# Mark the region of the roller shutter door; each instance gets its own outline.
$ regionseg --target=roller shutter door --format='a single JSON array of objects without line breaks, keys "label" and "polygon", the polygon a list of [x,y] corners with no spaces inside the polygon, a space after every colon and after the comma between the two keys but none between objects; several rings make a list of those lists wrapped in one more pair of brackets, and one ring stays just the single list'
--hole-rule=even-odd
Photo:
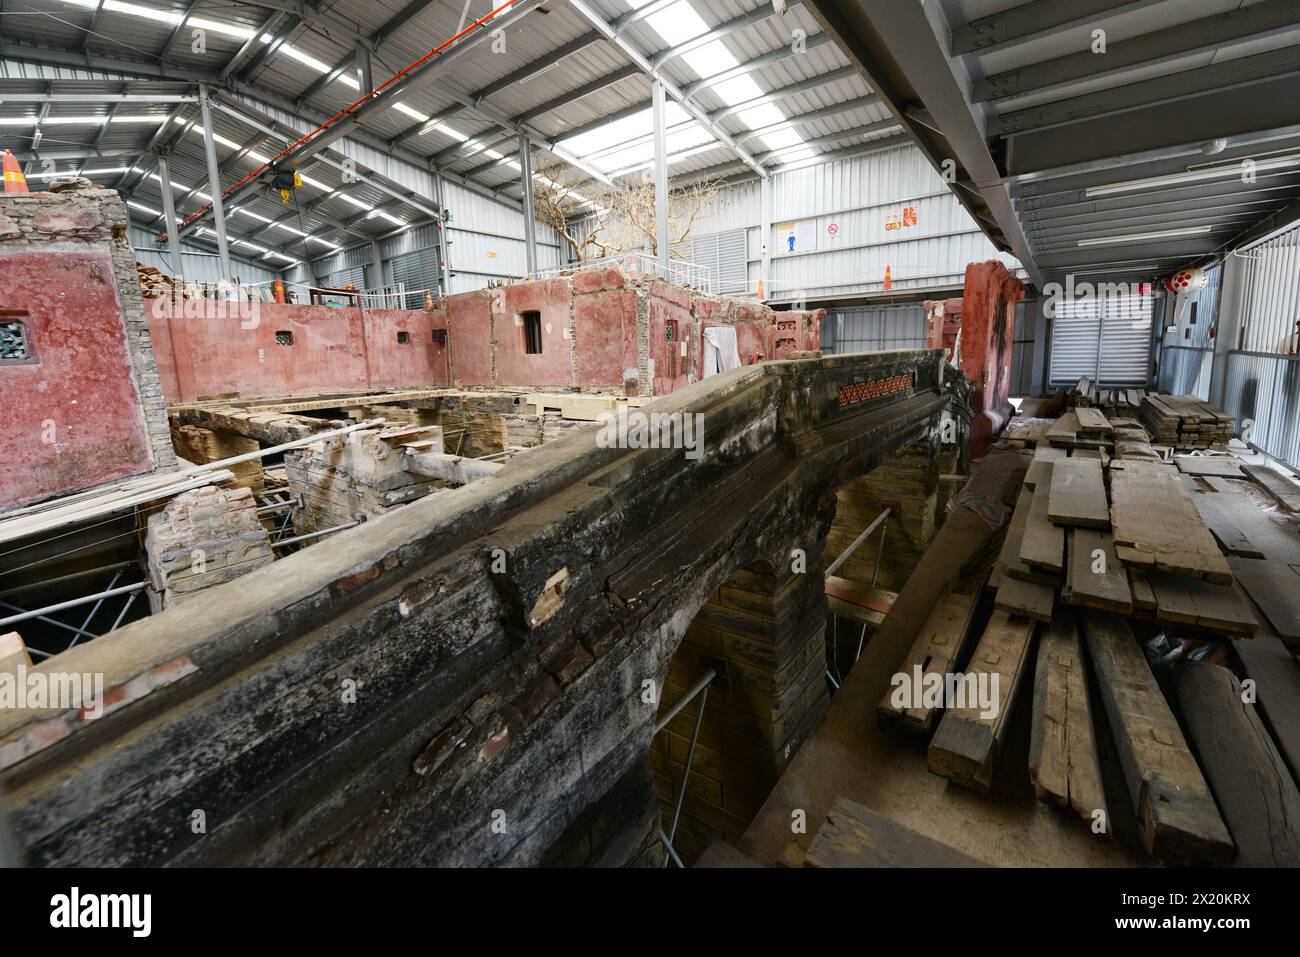
[{"label": "roller shutter door", "polygon": [[714,280],[714,292],[721,294],[741,294],[748,291],[747,253],[746,229],[736,229],[722,232],[701,235],[692,238],[690,256],[693,263],[711,269]]},{"label": "roller shutter door", "polygon": [[1152,295],[1063,299],[1056,304],[1051,330],[1051,366],[1050,381],[1053,386],[1070,386],[1086,375],[1104,388],[1141,388],[1148,384],[1152,325],[1155,301]]}]

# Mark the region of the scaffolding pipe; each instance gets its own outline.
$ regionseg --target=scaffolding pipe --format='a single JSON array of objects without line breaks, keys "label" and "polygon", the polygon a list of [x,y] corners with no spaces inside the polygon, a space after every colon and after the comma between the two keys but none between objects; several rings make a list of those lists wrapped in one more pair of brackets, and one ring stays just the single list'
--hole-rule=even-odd
[{"label": "scaffolding pipe", "polygon": [[146,587],[146,582],[140,582],[131,585],[112,588],[102,592],[66,601],[6,618],[0,620],[0,629],[19,622],[42,617],[64,610],[88,604],[119,595],[123,595],[138,591]]},{"label": "scaffolding pipe", "polygon": [[825,577],[829,579],[880,525],[884,521],[892,514],[892,508],[887,508],[881,513],[867,527],[832,564],[825,573]]},{"label": "scaffolding pipe", "polygon": [[355,521],[338,526],[293,537],[293,538],[272,542],[272,548],[282,547],[290,544],[294,544],[313,539],[335,532],[352,528],[362,523]]}]

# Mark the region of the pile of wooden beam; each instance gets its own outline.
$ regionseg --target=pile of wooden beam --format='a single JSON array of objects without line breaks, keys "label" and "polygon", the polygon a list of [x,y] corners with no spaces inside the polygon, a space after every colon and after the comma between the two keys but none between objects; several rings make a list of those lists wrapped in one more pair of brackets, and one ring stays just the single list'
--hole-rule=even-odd
[{"label": "pile of wooden beam", "polygon": [[1089,407],[1097,408],[1106,415],[1129,416],[1136,415],[1146,394],[1144,389],[1099,388],[1091,377],[1081,377],[1072,389],[1069,398],[1069,404],[1072,408]]},{"label": "pile of wooden beam", "polygon": [[[972,568],[937,601],[898,672],[956,681],[957,686],[996,688],[994,700],[914,701],[904,708],[889,694],[876,707],[880,724],[928,736],[928,768],[962,787],[993,794],[1015,709],[1030,709],[1031,731],[1027,773],[1039,799],[1074,812],[1097,833],[1110,834],[1115,813],[1133,824],[1153,860],[1174,864],[1300,864],[1300,705],[1300,667],[1290,650],[1300,650],[1300,527],[1282,527],[1256,505],[1252,480],[1277,501],[1300,505],[1300,485],[1272,470],[1257,481],[1250,473],[1260,467],[1221,456],[1184,456],[1168,463],[1152,453],[1143,427],[1130,419],[1114,424],[1093,407],[1077,407],[1056,421],[1033,451],[991,575],[992,611],[981,603],[982,572]],[[1272,683],[1271,710],[1264,721],[1243,698],[1239,676]],[[1119,773],[1103,776],[1098,743],[1108,733]],[[1176,661],[1172,669],[1148,663],[1159,653]]]},{"label": "pile of wooden beam", "polygon": [[1233,418],[1222,410],[1194,396],[1146,395],[1141,402],[1141,420],[1157,442],[1182,451],[1226,446],[1234,433],[1235,423]]}]

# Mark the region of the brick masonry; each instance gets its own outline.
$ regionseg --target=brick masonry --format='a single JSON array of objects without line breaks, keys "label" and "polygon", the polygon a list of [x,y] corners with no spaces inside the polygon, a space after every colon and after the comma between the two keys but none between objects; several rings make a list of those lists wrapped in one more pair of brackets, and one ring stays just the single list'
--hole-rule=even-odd
[{"label": "brick masonry", "polygon": [[689,777],[684,773],[700,701],[690,704],[653,740],[651,758],[656,784],[664,809],[664,832],[669,832],[676,800],[685,777],[687,788],[674,846],[688,865],[715,839],[736,844],[827,702],[825,647],[825,600],[814,556],[809,571],[795,572],[789,566],[777,572],[764,561],[739,570],[710,597],[691,623],[669,666],[664,692],[663,711],[679,701],[708,669],[713,668],[722,678],[710,688]]},{"label": "brick masonry", "polygon": [[155,470],[175,466],[164,399],[128,228],[129,220],[126,208],[116,191],[99,188],[86,179],[73,179],[56,192],[34,192],[27,194],[0,194],[0,249],[27,249],[72,250],[89,247],[105,247],[111,252],[116,289],[127,334],[128,348]]},{"label": "brick masonry", "polygon": [[429,450],[443,451],[441,430],[434,425],[421,431],[386,440],[379,429],[365,429],[337,436],[285,453],[284,463],[289,489],[298,502],[293,511],[294,533],[305,534],[376,517],[394,508],[450,486],[446,483],[412,474],[403,467],[404,449],[400,440],[432,439],[436,444]]}]

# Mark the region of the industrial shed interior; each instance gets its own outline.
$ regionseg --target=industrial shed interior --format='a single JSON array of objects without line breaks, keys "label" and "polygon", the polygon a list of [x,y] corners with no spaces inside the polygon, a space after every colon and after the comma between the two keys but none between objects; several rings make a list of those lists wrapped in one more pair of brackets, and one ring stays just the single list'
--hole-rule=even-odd
[{"label": "industrial shed interior", "polygon": [[0,863],[34,866],[629,866],[675,868],[1291,866],[1300,852],[1300,3],[1282,0],[0,0]]}]

